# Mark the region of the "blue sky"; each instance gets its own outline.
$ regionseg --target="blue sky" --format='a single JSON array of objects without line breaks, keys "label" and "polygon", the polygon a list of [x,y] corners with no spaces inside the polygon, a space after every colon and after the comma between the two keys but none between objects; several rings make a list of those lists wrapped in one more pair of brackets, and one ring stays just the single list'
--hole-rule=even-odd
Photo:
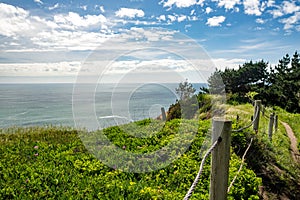
[{"label": "blue sky", "polygon": [[[111,38],[115,38],[125,33],[132,32],[139,33],[152,27],[161,28],[165,31],[174,31],[174,33],[182,33],[189,37],[203,47],[203,51],[207,52],[215,66],[210,68],[236,67],[246,61],[264,59],[274,65],[286,53],[292,54],[299,49],[300,39],[300,0],[294,0],[189,0],[122,0],[118,1],[108,0],[81,0],[75,1],[65,0],[61,1],[45,0],[0,0],[0,75],[4,81],[5,77],[56,76],[76,76],[82,64],[92,52]],[[152,37],[155,31],[147,34],[148,39]],[[123,62],[121,67],[126,68],[128,64]],[[127,46],[126,41],[122,45]]]}]

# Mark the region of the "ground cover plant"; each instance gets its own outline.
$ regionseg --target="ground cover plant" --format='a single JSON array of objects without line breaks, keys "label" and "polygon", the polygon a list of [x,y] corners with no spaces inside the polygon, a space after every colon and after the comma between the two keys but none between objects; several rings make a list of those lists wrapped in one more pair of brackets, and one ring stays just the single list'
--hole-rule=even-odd
[{"label": "ground cover plant", "polygon": [[[108,167],[88,152],[77,135],[83,134],[85,130],[77,130],[61,127],[50,127],[14,128],[1,130],[0,139],[0,153],[1,157],[0,170],[0,199],[42,199],[46,198],[61,199],[182,199],[196,176],[201,160],[200,151],[205,135],[210,131],[210,120],[189,120],[189,127],[200,123],[195,139],[187,151],[174,162],[168,166],[152,172],[144,173],[130,173]],[[125,135],[119,127],[112,127],[105,130],[105,134],[117,145],[121,147],[126,146],[126,151],[137,151],[141,152],[152,151],[164,145],[174,134],[174,129],[180,121],[176,119],[166,123],[165,128],[152,137],[148,138],[134,138],[130,135]],[[261,181],[250,168],[244,165],[241,172],[229,194],[229,199],[259,199],[258,193]],[[207,160],[201,179],[191,199],[207,199],[209,194],[210,160]],[[232,180],[242,161],[233,151],[230,163],[230,180]],[[141,127],[145,126],[149,121],[145,120],[139,123]]]}]

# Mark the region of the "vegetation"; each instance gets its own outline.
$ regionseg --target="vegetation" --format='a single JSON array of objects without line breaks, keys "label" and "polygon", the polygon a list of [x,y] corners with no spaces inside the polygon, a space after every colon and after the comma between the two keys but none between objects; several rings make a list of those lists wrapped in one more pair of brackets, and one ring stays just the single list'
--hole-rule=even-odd
[{"label": "vegetation", "polygon": [[[233,122],[232,128],[236,130],[248,124],[253,119],[253,105],[246,102],[262,99],[264,105],[269,105],[266,109],[265,116],[261,116],[259,129],[257,133],[250,128],[232,133],[231,153],[229,175],[229,181],[233,180],[242,163],[241,159],[251,139],[253,140],[244,164],[232,188],[228,194],[228,199],[300,199],[300,165],[292,159],[290,151],[290,141],[283,126],[279,123],[278,130],[274,132],[271,142],[267,134],[269,121],[267,116],[272,112],[276,112],[280,120],[288,122],[294,131],[296,136],[300,142],[300,115],[295,112],[300,112],[300,65],[299,56],[297,51],[291,59],[288,55],[284,56],[276,67],[268,69],[268,63],[264,61],[246,63],[237,69],[216,70],[209,80],[209,89],[201,87],[201,91],[196,95],[192,84],[187,81],[180,83],[176,91],[180,98],[177,102],[170,106],[166,123],[161,121],[148,119],[102,130],[91,132],[63,127],[41,127],[0,129],[0,199],[73,199],[182,199],[191,185],[198,171],[203,154],[201,148],[209,146],[207,140],[210,135],[211,117],[222,113]],[[150,164],[145,170],[151,172],[141,173],[127,172],[133,165],[132,161],[120,158],[109,157],[110,161],[101,161],[93,156],[104,155],[108,157],[112,144],[103,143],[103,134],[123,152],[144,153],[153,152],[169,145],[175,147],[185,143],[190,144],[187,150],[181,153],[179,150],[171,151],[176,161],[153,171]],[[208,158],[198,184],[191,199],[208,199],[209,193],[210,161]],[[225,90],[228,94],[228,101],[232,105],[223,105],[215,108],[213,103]],[[160,154],[156,159],[164,161],[164,154]],[[111,160],[118,164],[111,168],[106,165],[112,166]],[[291,114],[283,109],[285,109],[296,114]],[[120,165],[126,166],[120,169]]]},{"label": "vegetation", "polygon": [[[288,199],[299,199],[300,195],[300,167],[299,163],[295,163],[292,158],[290,151],[290,142],[283,125],[279,124],[278,129],[273,135],[272,141],[269,140],[268,135],[268,128],[269,118],[261,116],[258,133],[254,133],[251,128],[247,129],[242,132],[232,133],[232,146],[237,155],[242,156],[242,155],[247,147],[250,138],[253,138],[252,146],[248,153],[246,161],[249,167],[254,170],[258,177],[261,177],[263,183],[261,195],[270,199],[280,199],[284,197]],[[227,106],[227,117],[234,122],[233,129],[236,129],[242,126],[248,121],[248,123],[253,112],[253,107],[250,103],[245,105]],[[275,113],[279,115],[279,119],[284,121],[289,118],[295,116],[295,114],[291,114],[279,108]],[[275,110],[271,108],[267,108],[266,112],[266,116]],[[239,115],[240,120],[236,122],[236,115]],[[300,121],[300,116],[294,119]],[[299,131],[300,129],[293,129]]]},{"label": "vegetation", "polygon": [[275,112],[279,115],[279,119],[280,119],[285,122],[286,122],[290,125],[293,130],[296,137],[298,141],[298,148],[300,151],[300,122],[299,124],[300,118],[300,114],[298,113],[291,114],[286,112],[282,109],[278,107],[275,107]]},{"label": "vegetation", "polygon": [[[1,157],[0,170],[0,199],[23,199],[58,198],[67,199],[71,198],[88,199],[182,199],[196,176],[201,159],[199,152],[210,125],[210,120],[203,121],[191,120],[186,122],[192,127],[200,123],[196,136],[188,151],[170,165],[159,170],[146,173],[129,173],[108,167],[91,155],[84,147],[78,135],[86,133],[83,131],[78,131],[73,129],[52,127],[16,128],[8,130],[0,130],[4,133],[0,135],[0,153]],[[105,130],[105,134],[118,146],[126,146],[126,151],[137,151],[141,152],[152,151],[163,146],[174,133],[174,129],[180,121],[175,119],[167,122],[164,128],[156,134],[160,137],[140,138],[125,134],[120,128],[112,127]],[[245,165],[232,190],[229,195],[231,200],[240,197],[247,199],[258,199],[258,190],[262,180],[257,177],[254,172]],[[210,171],[209,160],[207,160],[204,171],[191,199],[207,199],[209,194],[209,177]],[[241,159],[233,152],[230,163],[230,180],[235,175],[241,163]],[[144,120],[138,124],[142,129],[149,124],[149,120]],[[14,132],[11,135],[5,132]]]},{"label": "vegetation", "polygon": [[228,101],[229,103],[240,102],[248,102],[249,99],[245,96],[248,92],[257,92],[256,99],[261,99],[265,105],[274,106],[278,106],[290,112],[296,113],[300,113],[300,57],[297,51],[296,51],[291,59],[287,53],[275,67],[268,67],[268,62],[263,61],[263,60],[256,62],[251,61],[244,64],[237,69],[231,69],[227,68],[223,71],[217,69],[208,81],[211,94],[212,93],[218,93],[222,90],[220,80],[221,77],[225,86],[226,92],[229,96]]},{"label": "vegetation", "polygon": [[194,94],[196,90],[191,83],[189,83],[187,79],[183,82],[179,83],[178,89],[177,87],[175,90],[176,92],[180,98],[180,100],[185,100],[189,98]]}]

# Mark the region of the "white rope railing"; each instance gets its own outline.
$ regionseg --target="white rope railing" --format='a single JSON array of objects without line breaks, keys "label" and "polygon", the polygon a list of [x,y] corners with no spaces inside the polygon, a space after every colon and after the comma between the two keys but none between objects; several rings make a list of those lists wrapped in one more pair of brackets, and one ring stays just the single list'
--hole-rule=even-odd
[{"label": "white rope railing", "polygon": [[247,153],[251,146],[253,139],[252,137],[251,140],[249,144],[242,157],[241,165],[240,165],[239,169],[236,174],[232,181],[231,182],[228,188],[227,193],[229,193],[234,183],[242,168],[245,160],[245,157]]},{"label": "white rope railing", "polygon": [[232,132],[239,132],[244,130],[252,126],[256,120],[259,115],[258,109],[256,109],[255,117],[254,118],[250,124],[244,127],[240,128],[236,130],[232,130]]},{"label": "white rope railing", "polygon": [[216,140],[208,150],[204,156],[201,162],[200,167],[200,168],[196,177],[193,183],[185,196],[183,200],[188,200],[191,196],[199,180],[202,173],[205,161],[206,160],[208,156],[213,150],[217,145],[219,143],[223,140],[221,139],[223,138],[219,137],[218,140]]}]

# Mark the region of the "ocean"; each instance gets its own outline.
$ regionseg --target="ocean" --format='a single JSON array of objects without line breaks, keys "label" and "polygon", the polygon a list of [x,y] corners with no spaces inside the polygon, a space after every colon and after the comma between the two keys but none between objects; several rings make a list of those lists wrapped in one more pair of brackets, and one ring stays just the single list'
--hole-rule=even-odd
[{"label": "ocean", "polygon": [[[74,105],[72,104],[73,90],[74,85],[70,83],[49,83],[45,84],[0,84],[0,128],[5,128],[15,126],[19,127],[30,126],[43,126],[47,125],[76,127],[76,120],[78,117],[78,112],[75,121],[73,115]],[[125,84],[118,86],[111,84],[105,84],[99,85],[95,88],[94,99],[90,101],[94,109],[94,113],[85,113],[85,106],[92,106],[84,104],[76,104],[76,110],[81,110],[83,117],[87,118],[92,117],[96,117],[101,127],[105,127],[118,124],[127,123],[131,121],[135,121],[147,118],[155,118],[161,114],[161,106],[167,110],[171,104],[175,103],[177,97],[174,89],[178,87],[178,83],[169,83],[167,84],[142,84],[138,85],[132,84]],[[193,84],[195,89],[198,89],[205,84]],[[88,85],[84,87],[92,87]]]}]

